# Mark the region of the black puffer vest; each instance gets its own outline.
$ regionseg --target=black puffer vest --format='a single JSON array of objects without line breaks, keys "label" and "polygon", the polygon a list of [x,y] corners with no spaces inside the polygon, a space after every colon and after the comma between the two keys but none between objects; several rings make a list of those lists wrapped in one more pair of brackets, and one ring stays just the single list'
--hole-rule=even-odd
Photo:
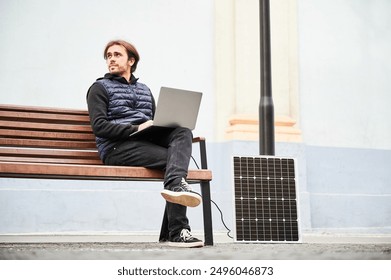
[{"label": "black puffer vest", "polygon": [[[96,81],[96,83],[103,85],[107,93],[109,102],[107,112],[108,121],[119,124],[131,124],[138,125],[152,119],[153,115],[153,100],[151,91],[146,85],[137,82],[129,84],[125,84],[114,80],[103,78]],[[101,158],[105,158],[106,153],[118,142],[114,140],[105,138],[97,137],[96,138],[97,147]]]}]

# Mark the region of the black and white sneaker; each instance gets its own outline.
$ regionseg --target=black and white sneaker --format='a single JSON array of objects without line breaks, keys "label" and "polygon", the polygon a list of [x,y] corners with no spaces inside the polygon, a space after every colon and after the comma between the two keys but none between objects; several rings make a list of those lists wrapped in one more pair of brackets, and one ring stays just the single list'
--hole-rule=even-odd
[{"label": "black and white sneaker", "polygon": [[198,206],[201,202],[201,196],[198,194],[192,191],[190,187],[183,177],[179,185],[171,187],[170,189],[165,189],[161,191],[161,195],[163,196],[166,201],[177,204],[184,205],[182,206],[194,207]]},{"label": "black and white sneaker", "polygon": [[203,241],[193,237],[188,229],[182,229],[182,230],[179,235],[171,239],[168,244],[169,246],[185,248],[192,248],[203,247],[204,245]]}]

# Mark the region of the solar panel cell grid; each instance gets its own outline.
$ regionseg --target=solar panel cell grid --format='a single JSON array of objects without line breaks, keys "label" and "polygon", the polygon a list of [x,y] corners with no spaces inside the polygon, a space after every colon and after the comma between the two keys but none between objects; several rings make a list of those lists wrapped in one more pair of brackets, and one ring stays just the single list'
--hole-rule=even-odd
[{"label": "solar panel cell grid", "polygon": [[290,242],[299,241],[296,188],[295,167],[295,161],[291,159],[271,157],[233,157],[234,177],[235,219],[236,241],[253,242]]}]

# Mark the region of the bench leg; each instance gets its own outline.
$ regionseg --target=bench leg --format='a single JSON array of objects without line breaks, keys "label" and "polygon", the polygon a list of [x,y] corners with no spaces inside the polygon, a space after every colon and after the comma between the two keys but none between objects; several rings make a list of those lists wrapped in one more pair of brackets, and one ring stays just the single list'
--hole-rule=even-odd
[{"label": "bench leg", "polygon": [[208,246],[213,246],[213,234],[212,223],[211,204],[210,185],[209,181],[205,181],[207,182],[201,182],[202,203],[203,209],[204,232],[205,239],[204,243]]},{"label": "bench leg", "polygon": [[163,242],[168,241],[169,237],[168,222],[167,207],[165,207],[161,229],[159,238],[159,242]]},{"label": "bench leg", "polygon": [[[212,221],[211,206],[210,181],[202,181],[200,185],[201,185],[202,200],[203,208],[204,231],[205,239],[205,245],[213,246],[213,236]],[[207,161],[206,148],[206,143],[204,139],[199,142],[200,147],[201,169],[208,169]]]}]

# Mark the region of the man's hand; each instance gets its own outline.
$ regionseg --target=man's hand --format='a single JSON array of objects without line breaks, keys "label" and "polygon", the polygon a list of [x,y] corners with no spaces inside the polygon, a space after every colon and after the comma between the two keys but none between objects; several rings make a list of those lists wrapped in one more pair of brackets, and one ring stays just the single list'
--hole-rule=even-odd
[{"label": "man's hand", "polygon": [[151,120],[149,120],[139,125],[138,130],[139,131],[144,129],[148,127],[153,125],[153,121]]}]

